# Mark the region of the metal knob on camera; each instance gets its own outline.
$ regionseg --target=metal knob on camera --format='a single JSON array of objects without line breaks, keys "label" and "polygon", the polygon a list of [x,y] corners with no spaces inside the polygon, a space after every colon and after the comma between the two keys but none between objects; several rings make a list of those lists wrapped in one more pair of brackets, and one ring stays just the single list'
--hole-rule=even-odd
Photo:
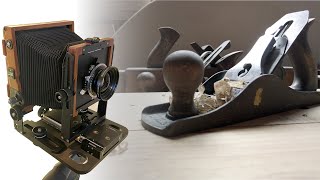
[{"label": "metal knob on camera", "polygon": [[181,50],[175,52],[171,54],[165,59],[163,67],[163,74],[165,82],[172,94],[172,101],[168,110],[167,115],[169,118],[174,119],[186,117],[191,116],[198,114],[198,112],[194,104],[194,94],[197,89],[201,83],[203,79],[204,73],[204,66],[203,61],[199,55],[191,51]]},{"label": "metal knob on camera", "polygon": [[59,90],[59,91],[55,93],[55,100],[59,103],[65,102],[68,101],[73,94],[71,90],[66,89],[63,89]]}]

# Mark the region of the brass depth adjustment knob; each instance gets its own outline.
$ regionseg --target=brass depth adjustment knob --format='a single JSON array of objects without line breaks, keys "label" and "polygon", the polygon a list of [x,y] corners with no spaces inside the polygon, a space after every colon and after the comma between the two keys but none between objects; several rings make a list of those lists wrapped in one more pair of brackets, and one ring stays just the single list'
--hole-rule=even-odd
[{"label": "brass depth adjustment knob", "polygon": [[167,115],[169,118],[174,119],[192,116],[198,114],[198,112],[194,104],[194,94],[198,87],[201,83],[203,79],[204,73],[204,66],[203,61],[199,55],[191,51],[184,50],[180,50],[173,53],[168,56],[165,60],[163,66],[163,76],[165,82],[172,94],[172,101],[168,110]]}]

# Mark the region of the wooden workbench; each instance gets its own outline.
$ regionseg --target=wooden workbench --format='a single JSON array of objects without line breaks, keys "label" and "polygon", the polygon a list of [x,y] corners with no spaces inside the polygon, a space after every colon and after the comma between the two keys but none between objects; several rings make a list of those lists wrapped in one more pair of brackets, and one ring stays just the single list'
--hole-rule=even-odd
[{"label": "wooden workbench", "polygon": [[126,126],[129,130],[129,135],[117,149],[90,173],[81,177],[82,179],[135,180],[179,180],[236,179],[320,179],[320,106],[307,109],[301,109],[266,117],[227,127],[171,139],[158,136],[146,131],[141,125],[140,117],[142,109],[146,106],[169,101],[169,93],[132,93],[128,94],[115,94],[108,106],[108,118]]}]

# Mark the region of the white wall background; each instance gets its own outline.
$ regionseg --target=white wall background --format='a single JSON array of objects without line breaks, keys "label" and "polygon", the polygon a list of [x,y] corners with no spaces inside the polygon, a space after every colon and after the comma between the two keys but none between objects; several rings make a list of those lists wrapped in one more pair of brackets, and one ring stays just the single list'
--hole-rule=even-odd
[{"label": "white wall background", "polygon": [[102,37],[108,37],[112,36],[115,32],[123,23],[133,15],[141,8],[152,0],[89,0],[91,1],[85,0],[78,0],[77,6],[77,20],[78,18],[77,27],[80,28],[78,32],[80,36],[85,37],[91,37],[95,36]]}]

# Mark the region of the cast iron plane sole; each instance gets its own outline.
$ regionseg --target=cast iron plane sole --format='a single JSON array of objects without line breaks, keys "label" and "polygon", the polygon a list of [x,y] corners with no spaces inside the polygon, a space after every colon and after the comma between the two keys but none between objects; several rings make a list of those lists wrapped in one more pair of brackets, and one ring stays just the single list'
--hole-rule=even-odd
[{"label": "cast iron plane sole", "polygon": [[142,113],[142,126],[146,129],[156,134],[167,137],[171,137],[194,132],[220,127],[237,123],[289,110],[293,109],[302,108],[320,103],[320,92],[314,91],[297,91],[288,87],[287,83],[274,75],[261,75],[254,80],[243,89],[235,98],[216,109],[206,113],[184,118],[172,120],[166,116],[167,111],[169,107],[169,103],[150,106],[145,108]]}]

